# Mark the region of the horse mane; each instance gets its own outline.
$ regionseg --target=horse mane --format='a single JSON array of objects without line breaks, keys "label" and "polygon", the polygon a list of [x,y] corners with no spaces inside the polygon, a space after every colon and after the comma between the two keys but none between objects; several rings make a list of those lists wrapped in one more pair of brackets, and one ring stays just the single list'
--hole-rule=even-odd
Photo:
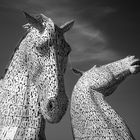
[{"label": "horse mane", "polygon": [[[21,37],[14,50],[12,53],[12,54],[9,60],[7,65],[5,66],[4,73],[4,77],[6,73],[11,62],[15,53],[19,48],[20,44],[25,37],[27,36],[28,32],[24,32],[26,33],[22,36],[24,37]],[[3,77],[2,76],[2,78],[3,78]],[[0,77],[0,79],[1,79],[1,78]]]}]

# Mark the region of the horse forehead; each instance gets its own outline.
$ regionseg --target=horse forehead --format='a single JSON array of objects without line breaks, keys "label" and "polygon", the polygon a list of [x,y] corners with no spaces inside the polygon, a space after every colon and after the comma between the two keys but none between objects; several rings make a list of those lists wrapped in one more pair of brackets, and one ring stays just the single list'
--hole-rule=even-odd
[{"label": "horse forehead", "polygon": [[49,23],[47,26],[49,27],[46,27],[44,32],[42,33],[40,33],[37,29],[33,28],[32,30],[28,35],[29,39],[31,37],[37,44],[40,43],[38,44],[45,42],[43,41],[47,42],[45,41],[54,39],[55,33],[55,28],[53,26],[49,26]]},{"label": "horse forehead", "polygon": [[49,18],[46,19],[48,20],[43,20],[43,23],[41,23],[45,25],[47,30],[55,30],[55,25],[53,21]]},{"label": "horse forehead", "polygon": [[42,23],[45,27],[44,31],[45,32],[41,33],[37,30],[35,28],[35,32],[33,34],[36,36],[41,36],[43,38],[45,36],[50,37],[48,38],[52,38],[54,34],[56,29],[55,30],[55,25],[53,21],[49,18],[45,19],[43,19]]}]

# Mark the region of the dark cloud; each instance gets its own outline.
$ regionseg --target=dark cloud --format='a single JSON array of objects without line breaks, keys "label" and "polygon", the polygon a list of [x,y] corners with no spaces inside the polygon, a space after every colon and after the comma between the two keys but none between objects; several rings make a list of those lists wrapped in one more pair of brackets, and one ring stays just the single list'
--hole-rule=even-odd
[{"label": "dark cloud", "polygon": [[[125,55],[130,52],[124,51],[131,45],[136,45],[140,43],[137,38],[138,38],[138,32],[140,31],[135,24],[140,22],[138,21],[139,17],[139,11],[137,7],[135,2],[124,1],[118,0],[105,0],[107,1],[99,0],[59,0],[60,1],[52,0],[16,0],[10,1],[6,0],[0,3],[0,7],[7,7],[11,9],[23,11],[22,10],[35,14],[39,13],[43,13],[47,16],[52,18],[56,24],[60,25],[69,20],[75,19],[75,24],[73,30],[66,36],[73,50],[71,57],[72,61],[74,62],[90,60],[95,60],[103,61],[114,60],[118,58],[122,55]],[[131,38],[131,32],[129,35],[129,31],[134,32],[135,37]],[[134,51],[138,50],[136,47]],[[111,55],[113,57],[107,57]],[[129,41],[127,41],[128,39],[129,37]],[[131,22],[134,21],[134,23]]]},{"label": "dark cloud", "polygon": [[107,47],[107,40],[103,33],[99,29],[95,28],[91,21],[96,22],[98,19],[103,17],[115,11],[115,9],[111,8],[111,7],[99,5],[99,2],[95,1],[96,2],[92,2],[91,0],[86,1],[62,0],[57,1],[55,0],[48,1],[44,0],[29,0],[21,1],[15,0],[10,3],[7,0],[2,3],[3,6],[7,6],[11,8],[26,10],[31,12],[32,13],[36,13],[41,12],[50,17],[53,18],[56,23],[60,25],[68,20],[75,19],[76,21],[73,30],[68,37],[72,43],[71,44],[72,50],[73,48],[73,53],[71,54],[71,58],[72,62],[84,61],[92,59],[105,60],[111,59],[105,56],[109,54],[113,57],[111,58],[113,59],[117,57],[117,55],[114,51]]}]

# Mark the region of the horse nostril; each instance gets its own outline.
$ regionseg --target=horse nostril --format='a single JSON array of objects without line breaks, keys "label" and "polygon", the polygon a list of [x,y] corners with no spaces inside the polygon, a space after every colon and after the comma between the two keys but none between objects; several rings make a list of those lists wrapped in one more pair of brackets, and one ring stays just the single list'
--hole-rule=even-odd
[{"label": "horse nostril", "polygon": [[132,64],[131,66],[136,65],[140,65],[140,59],[136,59]]},{"label": "horse nostril", "polygon": [[52,111],[55,105],[55,101],[54,100],[50,100],[47,107],[48,109],[48,111]]},{"label": "horse nostril", "polygon": [[51,101],[49,104],[49,105],[50,110],[53,106]]}]

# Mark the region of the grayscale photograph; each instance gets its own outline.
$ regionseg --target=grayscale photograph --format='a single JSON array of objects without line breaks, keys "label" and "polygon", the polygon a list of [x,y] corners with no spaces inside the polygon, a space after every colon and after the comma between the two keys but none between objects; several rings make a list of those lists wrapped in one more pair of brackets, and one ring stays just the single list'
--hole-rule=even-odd
[{"label": "grayscale photograph", "polygon": [[140,34],[140,6],[137,1],[123,0],[1,0],[0,3],[0,140],[140,140],[140,134],[139,129],[140,125]]}]

